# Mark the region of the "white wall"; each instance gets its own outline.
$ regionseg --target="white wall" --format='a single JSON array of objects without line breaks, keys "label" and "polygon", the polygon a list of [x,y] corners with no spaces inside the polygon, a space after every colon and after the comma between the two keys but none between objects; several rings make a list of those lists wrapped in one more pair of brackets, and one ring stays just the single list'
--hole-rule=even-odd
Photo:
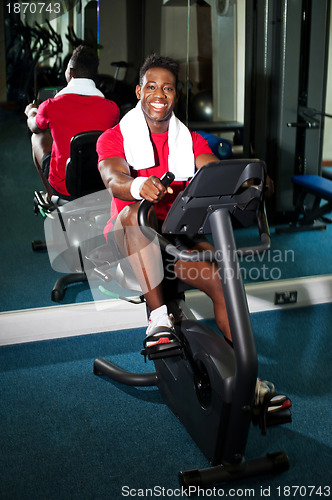
[{"label": "white wall", "polygon": [[[328,70],[327,91],[325,111],[328,114],[332,115],[332,10],[331,8],[330,19],[330,28],[329,47]],[[323,156],[323,160],[328,161],[332,166],[332,118],[325,117],[325,122],[324,135]]]},{"label": "white wall", "polygon": [[5,35],[3,27],[4,27],[4,11],[0,7],[0,103],[6,101],[6,66],[5,45]]},{"label": "white wall", "polygon": [[[162,17],[161,34],[160,53],[176,59],[180,65],[179,81],[186,82],[187,44],[187,20],[188,18],[186,6],[164,6],[162,9]],[[193,5],[190,10],[189,51],[189,65],[190,69],[189,78],[194,85],[193,92],[197,91],[195,83],[198,81],[198,49],[197,32],[196,28],[197,24],[197,6]]]},{"label": "white wall", "polygon": [[244,101],[245,79],[245,0],[237,0],[237,8],[236,13],[237,17],[236,30],[236,66],[237,82],[236,105],[236,113],[235,120],[243,123],[244,119]]},{"label": "white wall", "polygon": [[[104,0],[100,2],[100,43],[104,48],[100,50],[99,59],[100,57],[99,73],[111,75],[114,75],[115,69],[109,65],[111,62],[123,60],[127,62],[127,33],[126,29],[127,25],[126,20],[126,1],[122,0],[118,0],[106,1]],[[123,75],[118,75],[121,80]]]}]

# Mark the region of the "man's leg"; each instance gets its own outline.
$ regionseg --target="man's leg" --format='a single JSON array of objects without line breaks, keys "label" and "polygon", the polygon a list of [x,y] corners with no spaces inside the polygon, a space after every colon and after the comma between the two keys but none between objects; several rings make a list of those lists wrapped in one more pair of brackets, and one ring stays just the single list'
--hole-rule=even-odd
[{"label": "man's leg", "polygon": [[[150,311],[152,311],[163,305],[164,301],[161,283],[158,278],[162,279],[159,268],[162,265],[160,247],[152,243],[145,237],[138,226],[137,215],[139,203],[135,203],[127,206],[119,214],[115,223],[114,231],[116,242],[122,255],[129,258],[130,263],[140,284]],[[155,212],[151,210],[149,214],[149,222],[152,227],[156,227],[156,223]]]},{"label": "man's leg", "polygon": [[[139,203],[134,203],[124,208],[118,216],[115,226],[116,241],[121,252],[125,256],[129,255],[132,257],[137,256],[145,250],[144,267],[137,257],[135,270],[135,261],[131,260],[133,269],[140,283],[143,290],[146,289],[146,282],[153,276],[160,261],[160,252],[156,245],[149,243],[138,227],[137,218]],[[222,287],[216,265],[209,262],[193,262],[178,261],[174,267],[174,271],[177,277],[186,283],[204,292],[212,299],[214,306],[214,312],[217,325],[227,339],[231,340],[231,334],[226,309]],[[144,293],[145,298],[150,311],[154,311],[164,305],[164,298],[161,283]],[[208,241],[199,243],[191,250],[214,250],[213,246]],[[155,217],[155,212],[151,210],[149,216],[151,226],[157,228],[157,221]],[[144,277],[145,281],[140,280],[139,276]]]},{"label": "man's leg", "polygon": [[[161,283],[163,278],[163,266],[161,252],[159,246],[149,241],[143,234],[138,226],[137,215],[139,203],[135,203],[129,205],[122,210],[117,218],[114,229],[114,236],[119,249],[123,256],[128,258],[136,277],[140,284],[150,312],[149,325],[146,333],[147,335],[143,345],[147,348],[152,348],[156,350],[173,348],[177,346],[178,344],[174,336],[175,332],[172,319],[168,314],[167,307],[164,301],[163,292]],[[154,209],[149,211],[149,222],[152,227],[157,227],[157,222]]]},{"label": "man's leg", "polygon": [[51,152],[52,148],[53,140],[51,135],[48,129],[38,134],[32,134],[31,138],[32,148],[32,154],[34,163],[36,167],[38,173],[41,179],[46,191],[49,198],[54,194],[52,189],[49,183],[42,170],[42,159],[46,154]]},{"label": "man's leg", "polygon": [[[231,341],[232,340],[225,303],[223,291],[221,282],[216,264],[209,262],[197,262],[177,261],[174,267],[174,272],[179,279],[193,287],[206,293],[212,300],[214,308],[214,315],[218,327],[226,338]],[[194,246],[191,250],[204,251],[214,251],[214,247],[207,241],[205,242],[200,242]]]}]

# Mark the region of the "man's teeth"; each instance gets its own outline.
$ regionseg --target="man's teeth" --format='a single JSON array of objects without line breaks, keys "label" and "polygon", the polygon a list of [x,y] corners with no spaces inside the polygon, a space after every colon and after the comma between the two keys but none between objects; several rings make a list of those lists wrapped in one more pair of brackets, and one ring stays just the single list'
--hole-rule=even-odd
[{"label": "man's teeth", "polygon": [[152,103],[152,106],[159,109],[163,108],[165,105],[161,103]]}]

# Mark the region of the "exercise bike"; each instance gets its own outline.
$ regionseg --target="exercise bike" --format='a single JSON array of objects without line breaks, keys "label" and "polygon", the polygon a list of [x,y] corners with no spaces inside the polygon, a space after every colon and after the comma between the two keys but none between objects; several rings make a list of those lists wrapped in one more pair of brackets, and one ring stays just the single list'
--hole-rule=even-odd
[{"label": "exercise bike", "polygon": [[[238,260],[238,253],[261,252],[269,248],[270,240],[268,225],[264,208],[264,184],[266,172],[265,164],[258,160],[228,160],[221,162],[214,162],[201,168],[175,200],[164,222],[161,235],[157,233],[147,225],[147,215],[151,204],[144,199],[141,203],[138,214],[139,224],[145,236],[152,241],[157,236],[161,249],[180,260],[212,260],[217,263],[223,288],[234,348],[229,345],[221,335],[194,319],[183,300],[174,299],[167,304],[169,311],[176,317],[175,328],[179,344],[174,349],[156,352],[148,356],[154,363],[155,371],[148,373],[134,373],[126,371],[102,358],[95,359],[94,372],[98,376],[104,375],[120,383],[135,386],[158,386],[164,401],[184,425],[212,466],[202,470],[197,469],[179,472],[180,485],[186,488],[190,486],[203,487],[214,484],[265,474],[282,472],[289,468],[289,461],[285,452],[281,451],[260,458],[245,460],[244,455],[253,412],[253,406],[258,365],[254,337]],[[191,235],[212,233],[215,252],[190,252],[179,249],[167,240],[167,235]],[[233,230],[233,224],[250,225],[257,220],[261,243],[256,247],[237,250]],[[277,421],[271,421],[270,425],[291,422],[289,407],[277,413]],[[166,187],[172,180],[173,175],[169,173],[161,180]]]}]

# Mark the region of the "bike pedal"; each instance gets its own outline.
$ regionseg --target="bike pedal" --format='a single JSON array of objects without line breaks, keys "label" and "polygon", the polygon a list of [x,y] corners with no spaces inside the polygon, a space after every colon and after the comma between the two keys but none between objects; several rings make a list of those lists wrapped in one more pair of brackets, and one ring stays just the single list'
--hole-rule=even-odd
[{"label": "bike pedal", "polygon": [[150,360],[158,359],[182,355],[183,351],[182,347],[178,344],[171,347],[167,344],[158,344],[141,350],[141,353],[144,357],[146,363],[146,357]]},{"label": "bike pedal", "polygon": [[267,427],[270,427],[287,423],[291,423],[292,422],[292,418],[290,410],[287,408],[281,410],[274,413],[269,413],[267,417]]},{"label": "bike pedal", "polygon": [[267,407],[254,410],[252,417],[252,421],[254,425],[258,425],[263,435],[266,435],[268,428],[273,426],[280,425],[292,422],[292,418],[291,414],[290,407],[285,406],[285,407],[273,412],[268,411]]}]

